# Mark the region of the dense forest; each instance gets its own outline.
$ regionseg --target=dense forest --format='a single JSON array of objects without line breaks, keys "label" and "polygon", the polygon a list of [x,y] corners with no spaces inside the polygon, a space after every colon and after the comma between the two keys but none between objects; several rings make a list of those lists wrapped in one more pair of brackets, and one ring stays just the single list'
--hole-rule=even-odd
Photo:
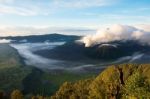
[{"label": "dense forest", "polygon": [[71,82],[65,82],[53,96],[44,96],[40,95],[40,93],[36,95],[23,95],[23,93],[19,90],[15,90],[9,94],[2,91],[0,93],[0,99],[45,99],[149,99],[150,97],[150,74],[149,76],[150,70],[150,64],[143,64],[139,65],[135,64],[123,64],[119,65],[114,65],[110,66],[102,72],[96,77],[91,78],[83,80],[78,81],[73,83]]}]

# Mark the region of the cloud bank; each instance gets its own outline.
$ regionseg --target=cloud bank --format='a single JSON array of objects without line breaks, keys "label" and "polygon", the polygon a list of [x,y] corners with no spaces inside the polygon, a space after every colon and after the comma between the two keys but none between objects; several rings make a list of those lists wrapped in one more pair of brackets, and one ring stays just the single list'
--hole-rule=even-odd
[{"label": "cloud bank", "polygon": [[[77,0],[79,1],[75,0],[0,0],[0,14],[13,14],[21,16],[29,16],[44,15],[48,15],[52,13],[55,13],[57,11],[68,8],[71,9],[77,9],[93,7],[99,7],[109,5],[111,0],[93,0],[91,3],[91,0]],[[114,2],[114,0],[112,1]],[[115,0],[116,1],[118,0]]]},{"label": "cloud bank", "polygon": [[11,41],[12,40],[4,39],[0,39],[0,43],[10,43]]},{"label": "cloud bank", "polygon": [[11,36],[20,36],[35,35],[40,35],[44,34],[57,33],[69,35],[78,35],[93,34],[91,33],[96,32],[95,29],[86,28],[78,27],[80,28],[76,27],[73,28],[69,27],[71,28],[67,27],[69,28],[65,27],[2,27],[4,28],[0,28],[0,37]]},{"label": "cloud bank", "polygon": [[139,29],[132,26],[122,25],[114,25],[108,28],[98,30],[96,34],[92,35],[88,35],[84,37],[83,37],[81,41],[86,44],[84,45],[87,47],[97,44],[108,42],[119,40],[137,40],[142,43],[147,44],[149,44],[150,46],[150,32],[146,31],[143,29]]},{"label": "cloud bank", "polygon": [[[89,0],[77,0],[79,1],[75,0],[52,0],[55,6],[57,6],[61,8],[63,7],[64,8],[84,8],[93,7],[97,7],[109,5],[112,0],[91,0],[93,1]],[[118,0],[114,0],[114,2],[116,1]]]}]

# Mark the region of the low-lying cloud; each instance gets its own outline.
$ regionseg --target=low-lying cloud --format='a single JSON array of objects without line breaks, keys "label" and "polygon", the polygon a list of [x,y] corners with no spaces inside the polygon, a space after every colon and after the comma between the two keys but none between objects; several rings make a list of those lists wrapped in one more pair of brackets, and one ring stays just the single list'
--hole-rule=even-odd
[{"label": "low-lying cloud", "polygon": [[[25,63],[30,66],[35,66],[37,68],[44,70],[65,70],[77,72],[82,72],[82,73],[94,68],[97,70],[99,68],[100,70],[106,67],[107,66],[102,66],[98,67],[93,64],[89,65],[91,64],[85,64],[85,65],[81,63],[76,63],[68,61],[57,60],[49,58],[46,58],[34,53],[35,51],[39,50],[48,49],[52,49],[57,46],[63,45],[65,43],[63,42],[54,42],[56,43],[52,42],[54,43],[31,43],[15,44],[10,44],[11,47],[15,48],[24,59]],[[88,70],[87,69],[88,67]]]},{"label": "low-lying cloud", "polygon": [[148,44],[150,45],[150,32],[146,31],[143,29],[139,29],[135,27],[131,26],[123,25],[114,25],[108,28],[104,29],[102,29],[98,30],[96,34],[92,35],[88,35],[84,37],[83,37],[81,41],[86,44],[84,45],[87,47],[97,44],[109,42],[119,40],[137,40],[141,43]]},{"label": "low-lying cloud", "polygon": [[58,64],[62,61],[55,60],[53,59],[49,59],[33,53],[34,51],[44,49],[52,49],[57,46],[64,44],[64,42],[57,42],[59,43],[55,42],[57,43],[52,44],[54,43],[32,43],[16,44],[10,44],[10,46],[11,46],[16,49],[17,49],[19,53],[25,60],[24,60],[27,65],[35,66],[36,67],[42,69],[54,69],[55,67],[58,68],[54,65],[57,64]]},{"label": "low-lying cloud", "polygon": [[6,39],[0,39],[0,43],[10,43],[11,41],[12,40]]}]

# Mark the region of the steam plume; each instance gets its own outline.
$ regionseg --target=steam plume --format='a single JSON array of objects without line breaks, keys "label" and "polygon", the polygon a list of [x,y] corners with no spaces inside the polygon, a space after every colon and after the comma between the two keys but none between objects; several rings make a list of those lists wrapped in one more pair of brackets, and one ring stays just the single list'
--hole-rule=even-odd
[{"label": "steam plume", "polygon": [[101,30],[98,30],[96,34],[92,35],[88,35],[84,37],[83,37],[81,41],[86,44],[84,45],[87,47],[93,46],[92,45],[108,42],[118,40],[137,40],[142,43],[147,44],[149,44],[150,46],[150,32],[147,32],[141,29],[136,28],[132,26],[122,25],[114,25],[109,28]]}]

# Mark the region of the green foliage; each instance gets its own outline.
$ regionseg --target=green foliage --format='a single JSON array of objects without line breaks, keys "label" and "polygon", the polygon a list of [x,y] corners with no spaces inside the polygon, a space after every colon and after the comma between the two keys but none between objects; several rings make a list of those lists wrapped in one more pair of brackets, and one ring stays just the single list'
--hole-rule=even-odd
[{"label": "green foliage", "polygon": [[[39,93],[40,95],[35,96],[31,96],[32,99],[149,99],[150,94],[150,90],[149,75],[147,75],[150,69],[150,65],[146,65],[146,68],[144,64],[143,65],[129,64],[121,64],[123,65],[111,66],[106,69],[100,74],[95,78],[88,79],[76,81],[77,82],[65,82],[54,95],[50,97],[51,96],[46,97]],[[57,83],[57,79],[55,80],[53,79],[58,77],[54,77],[54,78],[44,74],[41,77],[45,79],[46,80],[50,79],[50,78]],[[65,76],[66,75],[62,75],[61,77],[65,77]],[[43,90],[41,89],[41,94]],[[75,78],[71,78],[72,79],[76,79]],[[66,77],[68,79],[70,79],[70,78],[68,78]],[[71,76],[74,77],[76,76]]]},{"label": "green foliage", "polygon": [[8,92],[10,92],[14,89],[22,89],[23,85],[22,87],[22,80],[31,72],[30,68],[27,68],[22,65],[21,59],[18,53],[15,49],[11,47],[7,44],[0,44],[0,89],[4,90]]},{"label": "green foliage", "polygon": [[3,69],[1,69],[0,72],[0,89],[2,89],[6,91],[10,91],[9,92],[13,90],[14,88],[21,89],[22,87],[22,80],[30,73],[30,69],[17,67],[13,67],[15,68]]},{"label": "green foliage", "polygon": [[91,83],[92,79],[89,79],[85,80],[81,80],[73,84],[74,83],[65,82],[60,88],[58,92],[56,92],[56,95],[51,97],[53,99],[87,99],[89,95],[89,84]]},{"label": "green foliage", "polygon": [[46,97],[38,95],[36,96],[32,96],[31,99],[50,99],[50,97]]},{"label": "green foliage", "polygon": [[104,99],[106,95],[106,92],[104,83],[101,79],[100,81],[96,81],[92,82],[92,84],[90,86],[89,95],[89,99]]},{"label": "green foliage", "polygon": [[123,97],[127,98],[128,99],[130,97],[136,97],[138,99],[146,99],[150,98],[150,89],[149,85],[145,80],[145,79],[141,74],[141,73],[137,71],[138,72],[136,72],[133,74],[126,80],[124,88],[124,92]]},{"label": "green foliage", "polygon": [[149,99],[150,97],[150,84],[148,78],[150,76],[146,76],[147,72],[144,71],[149,71],[150,65],[145,65],[149,67],[146,67],[147,69],[142,68],[145,67],[143,63],[143,65],[129,64],[122,64],[124,65],[112,66],[111,66],[105,70],[98,76],[94,79],[90,80],[85,80],[79,81],[75,83],[67,83],[69,82],[64,83],[52,98],[53,99]]},{"label": "green foliage", "polygon": [[14,90],[11,94],[11,99],[23,99],[23,94],[18,90]]},{"label": "green foliage", "polygon": [[[80,74],[68,72],[69,71],[62,71],[64,72],[60,71],[62,72],[52,73],[44,73],[41,78],[42,81],[48,82],[48,85],[44,87],[46,91],[48,91],[50,95],[53,95],[59,88],[64,82],[76,82],[80,80],[91,78],[96,77],[94,76],[98,74],[92,73],[88,73],[90,74],[84,73],[86,74],[82,73]],[[41,89],[41,91],[43,87],[44,86],[40,85],[38,90]],[[44,85],[46,85],[45,83]]]},{"label": "green foliage", "polygon": [[7,44],[0,44],[0,69],[12,68],[13,67],[20,66],[21,64],[21,62],[20,57],[18,53],[15,49],[11,47]]}]

